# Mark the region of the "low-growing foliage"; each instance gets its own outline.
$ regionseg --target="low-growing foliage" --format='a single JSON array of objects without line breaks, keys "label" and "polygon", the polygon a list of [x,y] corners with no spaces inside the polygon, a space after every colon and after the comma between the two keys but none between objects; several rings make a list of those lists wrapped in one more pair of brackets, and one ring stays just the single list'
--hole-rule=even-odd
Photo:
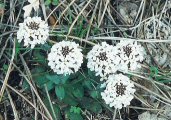
[{"label": "low-growing foliage", "polygon": [[138,0],[134,1],[105,0],[30,0],[20,1],[16,0],[6,1],[0,1],[0,119],[11,120],[22,120],[26,119],[33,120],[116,120],[121,119],[144,120],[163,119],[161,120],[171,119],[171,115],[169,114],[171,102],[170,100],[171,96],[170,88],[171,76],[170,72],[171,66],[170,62],[171,60],[170,53],[171,49],[170,44],[171,32],[170,19],[171,1]]}]

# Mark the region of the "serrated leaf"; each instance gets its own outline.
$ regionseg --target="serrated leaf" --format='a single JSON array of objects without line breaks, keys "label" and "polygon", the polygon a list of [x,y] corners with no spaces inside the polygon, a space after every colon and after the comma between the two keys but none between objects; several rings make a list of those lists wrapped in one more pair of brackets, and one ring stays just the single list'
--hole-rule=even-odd
[{"label": "serrated leaf", "polygon": [[71,106],[70,111],[71,112],[78,114],[82,113],[81,112],[81,108],[73,106]]},{"label": "serrated leaf", "polygon": [[55,92],[57,96],[60,100],[63,100],[65,96],[65,90],[63,86],[56,86],[55,88]]},{"label": "serrated leaf", "polygon": [[6,72],[7,72],[9,66],[7,64],[3,64],[3,71]]},{"label": "serrated leaf", "polygon": [[67,114],[69,119],[72,120],[83,120],[82,116],[80,115],[82,114],[77,114],[72,112],[68,112]]}]

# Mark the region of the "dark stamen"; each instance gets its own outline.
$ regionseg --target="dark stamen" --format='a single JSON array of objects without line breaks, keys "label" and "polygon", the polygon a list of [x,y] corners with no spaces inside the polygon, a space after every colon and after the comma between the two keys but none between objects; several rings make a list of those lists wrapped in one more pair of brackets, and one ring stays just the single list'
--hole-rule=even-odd
[{"label": "dark stamen", "polygon": [[106,52],[101,52],[103,53],[99,53],[99,56],[97,56],[100,60],[105,61],[108,59],[106,55]]},{"label": "dark stamen", "polygon": [[67,54],[68,56],[69,52],[70,52],[74,49],[73,48],[69,50],[69,47],[68,46],[62,47],[62,54],[65,58]]},{"label": "dark stamen", "polygon": [[121,82],[119,86],[117,82],[116,86],[116,90],[117,96],[121,95],[121,96],[125,94],[126,87],[127,86],[123,85],[123,82],[122,84]]},{"label": "dark stamen", "polygon": [[128,57],[129,57],[132,51],[132,47],[131,47],[127,45],[128,46],[124,46],[123,49],[123,50]]},{"label": "dark stamen", "polygon": [[34,30],[38,30],[39,28],[39,24],[35,22],[30,22],[29,25],[27,23],[28,28]]}]

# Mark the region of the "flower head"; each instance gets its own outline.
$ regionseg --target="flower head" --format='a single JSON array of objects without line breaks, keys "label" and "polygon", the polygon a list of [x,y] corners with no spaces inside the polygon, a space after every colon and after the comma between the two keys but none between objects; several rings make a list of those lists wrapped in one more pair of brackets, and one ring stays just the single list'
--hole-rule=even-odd
[{"label": "flower head", "polygon": [[40,17],[36,17],[30,18],[32,17],[27,17],[24,21],[24,22],[19,24],[19,29],[17,33],[17,38],[19,41],[20,43],[23,39],[24,43],[24,46],[28,46],[31,45],[31,48],[34,48],[36,44],[43,44],[45,43],[47,38],[48,38],[49,34],[48,24],[46,24],[44,20],[43,22]]},{"label": "flower head", "polygon": [[168,39],[171,35],[171,29],[169,25],[167,25],[164,21],[157,19],[159,18],[153,17],[152,16],[152,20],[151,18],[147,23],[146,21],[145,28],[146,38],[151,39]]},{"label": "flower head", "polygon": [[121,41],[121,42],[117,44],[118,54],[118,55],[120,58],[120,65],[119,70],[126,71],[129,69],[132,70],[136,70],[137,68],[141,68],[141,66],[139,62],[142,62],[145,58],[145,51],[143,47],[135,41]]},{"label": "flower head", "polygon": [[101,93],[102,98],[105,100],[106,104],[109,104],[110,108],[111,107],[115,106],[113,107],[120,109],[123,107],[127,107],[125,106],[130,105],[130,101],[133,99],[133,95],[136,90],[134,89],[134,85],[127,76],[125,76],[121,74],[117,74],[115,75],[111,75],[109,76],[107,81],[106,82],[106,86],[105,90]]},{"label": "flower head", "polygon": [[74,42],[66,41],[61,41],[63,42],[56,43],[56,44],[52,46],[51,51],[48,55],[48,59],[49,63],[48,64],[51,68],[55,72],[58,74],[70,74],[78,71],[81,66],[81,65],[83,62],[83,56],[81,52],[81,48],[80,50],[79,45]]},{"label": "flower head", "polygon": [[119,57],[115,54],[117,53],[115,48],[113,46],[109,45],[105,42],[101,42],[103,43],[100,45],[99,44],[94,46],[90,52],[88,53],[87,57],[88,61],[87,66],[91,71],[95,71],[96,72],[96,76],[99,75],[102,77],[106,77],[104,76],[115,73],[117,71],[117,67],[119,62]]}]

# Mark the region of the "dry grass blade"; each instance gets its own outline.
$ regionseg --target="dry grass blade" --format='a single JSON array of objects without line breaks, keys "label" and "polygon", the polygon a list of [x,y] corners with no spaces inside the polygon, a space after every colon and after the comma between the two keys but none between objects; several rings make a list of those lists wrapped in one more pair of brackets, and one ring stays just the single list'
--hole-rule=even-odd
[{"label": "dry grass blade", "polygon": [[[33,81],[31,73],[22,55],[21,54],[19,55],[23,64],[26,71],[27,76],[28,76],[32,83],[35,88],[36,88],[36,87]],[[36,101],[35,94],[34,96],[34,92],[31,88],[31,90],[33,101],[35,106],[37,106]],[[37,119],[37,112],[35,109],[35,120]]]},{"label": "dry grass blade", "polygon": [[15,54],[15,40],[13,46],[13,51],[12,55],[8,69],[4,80],[3,84],[1,88],[0,95],[0,103],[1,101],[6,87],[6,85],[8,81],[8,80],[12,67]]},{"label": "dry grass blade", "polygon": [[[63,9],[63,11],[59,17],[59,19],[55,22],[54,26],[51,31],[51,33],[54,29],[54,28],[63,16],[68,9],[69,9],[71,5],[73,5],[76,0],[72,0],[72,2],[68,5],[67,6],[65,9],[64,11]],[[62,5],[63,2],[62,1],[60,5]]]},{"label": "dry grass blade", "polygon": [[[5,120],[14,118],[16,120],[28,118],[29,119],[41,120],[77,119],[100,120],[137,119],[142,113],[147,112],[159,118],[162,116],[167,119],[171,119],[171,114],[167,113],[167,109],[171,110],[171,51],[171,4],[171,0],[148,0],[84,0],[38,0],[39,3],[37,11],[31,0],[4,0],[0,2],[0,81],[2,85],[0,83],[0,119]],[[48,56],[50,51],[53,51],[52,46],[62,41],[70,41],[78,43],[84,59],[79,60],[83,63],[76,74],[76,71],[68,76],[57,75],[59,71],[51,70],[50,63]],[[96,76],[96,70],[92,71],[89,67],[93,64],[88,65],[91,60],[87,60],[90,51],[95,49],[95,45],[102,43],[103,41],[116,48],[114,51],[119,60],[119,65],[115,68],[122,66],[121,59],[131,59],[130,61],[123,60],[129,63],[123,67],[128,70],[127,72],[117,70],[111,73],[106,70],[108,64],[104,63],[109,59],[111,54],[101,62],[99,57],[101,53],[96,57],[92,56],[93,61],[100,64],[93,67],[98,70],[98,66],[103,66],[105,70],[102,70],[102,74],[107,71],[105,80],[100,82],[102,76]],[[103,91],[108,90],[108,85],[110,82],[106,81],[111,74],[115,76],[119,73],[129,78],[134,84],[132,88],[137,91],[131,94],[132,102],[122,103],[119,106],[119,102],[114,106],[114,100],[108,100],[107,92],[103,97]],[[37,16],[44,20],[48,24],[47,33],[48,38],[45,43],[36,45],[31,50],[29,44],[34,43],[34,38],[39,39],[36,34],[33,38],[31,33],[26,37],[27,32],[34,30],[34,34],[38,29],[30,28],[17,42],[15,38],[19,38],[20,30],[23,20],[25,24],[23,7],[30,4],[31,10],[30,18]],[[126,57],[124,52],[133,52],[133,48],[126,49],[129,44],[119,49],[118,42],[127,42],[129,40],[143,47],[144,55],[136,55],[133,57],[128,56]],[[138,59],[132,62],[140,63],[141,68],[134,71],[128,71],[133,67],[137,67],[139,65],[132,65],[131,61],[134,57]],[[74,49],[68,50],[70,46],[67,46],[65,53],[74,52]],[[58,61],[52,55],[53,61],[62,62],[62,58]],[[121,109],[115,109],[115,107],[124,107],[129,104],[131,105]],[[117,51],[122,51],[123,48],[124,57]],[[66,64],[61,64],[61,70]],[[58,67],[56,63],[51,67]],[[23,111],[18,110],[22,108],[26,106]],[[27,113],[32,115],[27,117]],[[22,104],[17,105],[18,101]],[[26,24],[27,28],[30,25]],[[107,82],[104,86],[104,81]],[[70,57],[74,59],[75,56]],[[113,88],[111,88],[112,93]]]},{"label": "dry grass blade", "polygon": [[[106,0],[105,8],[104,9],[100,20],[98,24],[98,26],[99,28],[101,24],[103,19],[104,19],[104,16],[107,9],[108,5],[110,1],[111,0]],[[104,1],[103,0],[103,2],[104,2]]]},{"label": "dry grass blade", "polygon": [[87,8],[87,6],[90,4],[91,0],[89,0],[85,6],[84,6],[75,19],[72,23],[69,29],[67,36],[69,36],[70,33],[73,28],[73,27],[77,21],[78,19],[81,15],[82,13],[83,15],[83,11]]},{"label": "dry grass blade", "polygon": [[107,37],[101,36],[103,37],[91,37],[87,39],[90,40],[126,40],[124,41],[129,40],[141,42],[148,43],[157,43],[155,42],[159,43],[157,42],[162,43],[171,43],[171,40],[167,39],[169,40],[152,39],[148,39],[144,40],[145,39],[138,39],[136,38],[132,39],[134,38],[130,38],[116,37]]},{"label": "dry grass blade", "polygon": [[47,120],[52,120],[50,119],[46,116],[45,115],[44,113],[43,113],[34,105],[23,95],[19,92],[9,85],[7,83],[7,87],[16,93],[21,97],[29,104],[43,116],[41,117],[43,117]]},{"label": "dry grass blade", "polygon": [[[35,88],[32,84],[31,82],[23,72],[13,63],[12,62],[13,65],[20,73],[25,79],[29,84],[31,88],[34,92],[39,101],[48,115],[50,118],[50,120],[54,120],[53,119],[47,108],[43,102]],[[6,55],[5,57],[9,60],[9,59]]]},{"label": "dry grass blade", "polygon": [[10,90],[6,89],[8,96],[9,99],[13,110],[15,120],[19,120],[18,113],[16,109],[13,101],[9,91]]},{"label": "dry grass blade", "polygon": [[44,87],[45,85],[45,89],[48,99],[52,112],[55,119],[55,120],[59,120],[58,119],[54,110],[50,96],[47,89],[47,85],[45,83]]},{"label": "dry grass blade", "polygon": [[88,39],[90,31],[92,24],[92,23],[96,16],[95,15],[99,4],[100,0],[97,0],[97,2],[93,11],[93,13],[90,20],[89,26],[86,37],[86,41]]},{"label": "dry grass blade", "polygon": [[114,109],[113,120],[115,120],[116,119],[117,109]]}]

